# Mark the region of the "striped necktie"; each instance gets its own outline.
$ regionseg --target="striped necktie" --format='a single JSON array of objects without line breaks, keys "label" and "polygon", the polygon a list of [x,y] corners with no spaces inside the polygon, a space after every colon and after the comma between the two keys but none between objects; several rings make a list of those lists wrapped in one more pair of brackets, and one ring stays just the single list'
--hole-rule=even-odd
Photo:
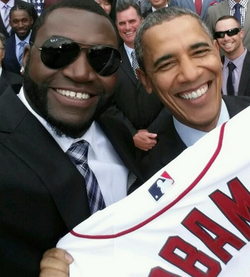
[{"label": "striped necktie", "polygon": [[22,60],[24,48],[27,43],[24,41],[20,41],[18,44],[19,47],[18,52],[18,61],[21,67],[22,63]]},{"label": "striped necktie", "polygon": [[7,33],[10,34],[11,32],[11,27],[9,23],[9,16],[10,6],[6,5],[3,6],[4,11],[4,15],[3,22],[5,26]]},{"label": "striped necktie", "polygon": [[81,140],[77,142],[72,144],[71,146],[67,151],[67,153],[71,160],[76,166],[79,171],[83,176],[85,180],[88,198],[89,204],[90,209],[92,214],[99,210],[101,210],[105,208],[105,203],[99,186],[96,178],[93,172],[89,167],[87,158],[89,143],[83,140]]}]

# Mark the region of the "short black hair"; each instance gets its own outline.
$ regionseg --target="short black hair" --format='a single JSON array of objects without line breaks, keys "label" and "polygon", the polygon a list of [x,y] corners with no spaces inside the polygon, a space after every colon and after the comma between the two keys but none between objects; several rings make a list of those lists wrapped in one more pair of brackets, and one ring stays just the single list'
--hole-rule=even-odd
[{"label": "short black hair", "polygon": [[[63,0],[51,6],[50,6],[43,11],[36,21],[32,29],[32,31],[30,41],[32,43],[36,42],[35,41],[38,30],[44,25],[47,18],[53,11],[58,9],[61,8],[69,8],[83,10],[95,13],[102,16],[106,17],[111,23],[117,35],[117,31],[115,26],[113,22],[104,10],[99,4],[92,0]],[[118,39],[118,34],[117,36],[117,41]]]},{"label": "short black hair", "polygon": [[9,16],[11,19],[11,16],[14,11],[23,10],[27,12],[29,16],[33,16],[32,15],[29,9],[27,9],[27,6],[21,5],[14,5],[10,10]]}]

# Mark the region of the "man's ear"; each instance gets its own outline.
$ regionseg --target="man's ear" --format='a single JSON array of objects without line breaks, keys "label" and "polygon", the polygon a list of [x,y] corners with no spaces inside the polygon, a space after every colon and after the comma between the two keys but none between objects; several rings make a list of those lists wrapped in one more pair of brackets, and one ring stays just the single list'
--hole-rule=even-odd
[{"label": "man's ear", "polygon": [[138,77],[138,78],[141,82],[145,88],[148,94],[151,94],[153,90],[152,87],[151,81],[149,77],[148,77],[146,73],[139,68],[136,69],[136,73]]}]

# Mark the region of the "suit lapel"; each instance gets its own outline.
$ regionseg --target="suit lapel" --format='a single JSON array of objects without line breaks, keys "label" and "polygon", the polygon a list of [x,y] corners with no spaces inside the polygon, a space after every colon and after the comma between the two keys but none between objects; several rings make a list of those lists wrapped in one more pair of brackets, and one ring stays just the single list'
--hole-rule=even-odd
[{"label": "suit lapel", "polygon": [[238,93],[238,95],[242,96],[245,95],[250,95],[250,92],[246,89],[249,88],[248,84],[250,81],[250,53],[248,50],[246,56],[247,57],[245,57],[241,74],[239,86]]},{"label": "suit lapel", "polygon": [[[37,175],[49,192],[57,207],[60,214],[69,230],[77,224],[89,216],[89,211],[85,183],[81,175],[66,155],[47,131],[38,121],[23,105],[16,95],[13,94],[13,90],[9,88],[1,97],[3,98],[0,104],[0,117],[6,120],[6,124],[0,121],[0,142],[28,166]],[[14,114],[11,109],[5,108],[12,106],[15,110]],[[36,133],[36,137],[32,136]]]}]

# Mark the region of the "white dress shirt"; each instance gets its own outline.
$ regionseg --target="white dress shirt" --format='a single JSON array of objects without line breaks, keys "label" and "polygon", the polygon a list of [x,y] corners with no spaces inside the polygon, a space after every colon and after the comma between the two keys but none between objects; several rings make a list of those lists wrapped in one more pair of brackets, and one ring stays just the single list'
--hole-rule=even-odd
[{"label": "white dress shirt", "polygon": [[75,142],[83,139],[89,143],[88,158],[88,163],[90,167],[94,173],[96,177],[105,201],[106,207],[124,198],[127,194],[127,188],[129,171],[124,165],[118,156],[116,152],[108,139],[99,126],[97,122],[94,121],[90,127],[82,137],[75,139],[69,137],[63,136],[60,137],[56,135],[49,124],[39,115],[33,110],[27,101],[24,94],[23,88],[22,87],[18,96],[23,103],[31,113],[35,116],[51,135],[65,153],[70,148],[71,144]]}]

